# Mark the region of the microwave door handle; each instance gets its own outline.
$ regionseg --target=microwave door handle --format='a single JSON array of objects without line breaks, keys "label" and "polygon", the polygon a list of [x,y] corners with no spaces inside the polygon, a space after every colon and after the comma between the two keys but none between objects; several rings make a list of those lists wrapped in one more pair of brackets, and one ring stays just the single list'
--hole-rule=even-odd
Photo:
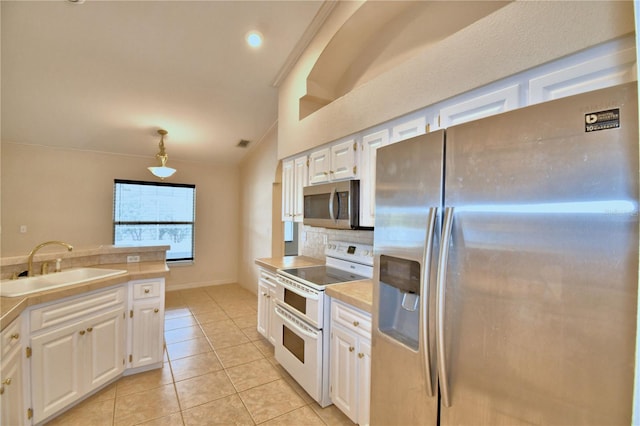
[{"label": "microwave door handle", "polygon": [[334,200],[336,193],[336,188],[334,187],[331,192],[330,196],[329,207],[329,212],[331,220],[335,221],[333,222],[337,221],[337,219],[334,214]]}]

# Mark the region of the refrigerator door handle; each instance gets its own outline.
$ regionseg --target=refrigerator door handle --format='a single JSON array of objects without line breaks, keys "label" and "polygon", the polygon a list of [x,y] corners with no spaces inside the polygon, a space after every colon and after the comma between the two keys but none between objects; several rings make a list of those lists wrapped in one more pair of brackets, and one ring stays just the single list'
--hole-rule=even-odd
[{"label": "refrigerator door handle", "polygon": [[424,377],[427,384],[427,390],[428,396],[434,396],[431,368],[431,355],[429,341],[428,315],[429,301],[428,292],[429,294],[429,281],[431,273],[431,267],[430,269],[433,248],[436,220],[438,207],[433,207],[429,209],[427,224],[427,229],[423,262],[423,276],[420,285],[421,304],[420,311],[420,334],[421,350]]},{"label": "refrigerator door handle", "polygon": [[451,236],[454,211],[454,207],[445,207],[441,244],[438,261],[437,282],[436,325],[438,364],[438,372],[441,391],[442,402],[445,407],[450,407],[449,390],[448,386],[444,336],[445,298],[445,281]]}]

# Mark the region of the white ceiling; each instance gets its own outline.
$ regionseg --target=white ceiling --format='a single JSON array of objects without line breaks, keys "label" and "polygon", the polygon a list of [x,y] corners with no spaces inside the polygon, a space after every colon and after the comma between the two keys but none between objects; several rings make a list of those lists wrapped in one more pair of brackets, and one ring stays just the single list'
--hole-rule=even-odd
[{"label": "white ceiling", "polygon": [[[242,138],[257,143],[277,120],[277,89],[274,82],[308,36],[317,23],[314,19],[323,1],[106,1],[88,0],[83,4],[72,4],[65,0],[33,1],[3,1],[1,5],[1,107],[2,141],[147,156],[151,163],[158,148],[157,128],[169,131],[165,140],[169,161],[176,159],[237,164],[248,151],[235,146]],[[265,39],[263,47],[256,51],[245,44],[244,35],[253,28],[263,32]]]}]

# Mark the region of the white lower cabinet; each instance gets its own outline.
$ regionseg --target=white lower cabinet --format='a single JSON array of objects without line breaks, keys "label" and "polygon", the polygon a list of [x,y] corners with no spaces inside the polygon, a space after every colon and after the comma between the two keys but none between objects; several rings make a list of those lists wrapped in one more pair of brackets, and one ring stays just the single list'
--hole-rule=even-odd
[{"label": "white lower cabinet", "polygon": [[128,368],[133,369],[129,373],[133,373],[162,366],[163,359],[164,337],[164,279],[149,279],[151,280],[131,281],[130,286],[130,308],[129,315],[130,319],[129,330]]},{"label": "white lower cabinet", "polygon": [[28,424],[30,421],[30,412],[25,403],[25,395],[28,390],[25,385],[25,374],[23,360],[24,354],[22,342],[21,318],[17,318],[2,332],[1,341],[2,354],[0,365],[0,425],[7,425],[5,426]]},{"label": "white lower cabinet", "polygon": [[332,298],[331,312],[330,375],[330,393],[333,403],[355,423],[362,425],[369,425],[371,350],[371,315],[365,312]]},{"label": "white lower cabinet", "polygon": [[[63,411],[71,405],[121,376],[162,366],[164,341],[164,277],[131,282],[33,307],[22,314],[21,318],[26,319],[25,332],[28,345],[18,345],[7,354],[7,334],[15,335],[11,324],[3,333],[2,379],[11,377],[11,389],[21,387],[25,377],[30,377],[30,389],[9,394],[9,386],[0,387],[2,425],[38,424]],[[13,372],[22,368],[29,374],[19,375]],[[22,363],[22,356],[26,356],[26,362]]]},{"label": "white lower cabinet", "polygon": [[273,344],[275,344],[275,335],[272,328],[272,318],[274,310],[276,285],[277,278],[276,274],[260,267],[260,276],[258,284],[258,308],[257,331],[266,338]]},{"label": "white lower cabinet", "polygon": [[56,413],[83,396],[120,375],[124,369],[124,352],[125,344],[124,321],[124,302],[120,306],[89,316],[85,319],[73,321],[65,325],[44,330],[31,337],[31,371],[32,383],[33,421],[37,423]]}]

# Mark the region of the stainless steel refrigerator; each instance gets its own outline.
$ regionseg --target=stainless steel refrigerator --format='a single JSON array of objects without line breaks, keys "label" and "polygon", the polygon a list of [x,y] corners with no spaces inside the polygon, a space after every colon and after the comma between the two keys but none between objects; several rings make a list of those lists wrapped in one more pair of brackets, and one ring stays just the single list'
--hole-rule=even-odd
[{"label": "stainless steel refrigerator", "polygon": [[377,154],[373,335],[372,346],[371,425],[630,425],[632,409],[638,276],[638,116],[636,83],[632,83],[540,104],[449,128],[378,149]]}]

